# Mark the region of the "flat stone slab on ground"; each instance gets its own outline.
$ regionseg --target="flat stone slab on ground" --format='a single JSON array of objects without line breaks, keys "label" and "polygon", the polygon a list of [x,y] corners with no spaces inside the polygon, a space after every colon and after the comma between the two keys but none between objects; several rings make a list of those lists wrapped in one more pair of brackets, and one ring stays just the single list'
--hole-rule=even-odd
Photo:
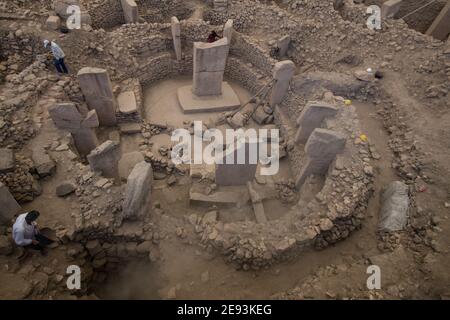
[{"label": "flat stone slab on ground", "polygon": [[185,86],[178,89],[178,100],[182,109],[183,113],[187,114],[191,113],[212,112],[218,112],[234,110],[241,105],[239,98],[235,92],[232,88],[227,82],[223,82],[222,87],[222,95],[218,96],[205,96],[199,97],[194,95],[192,91],[192,86]]},{"label": "flat stone slab on ground", "polygon": [[119,110],[121,113],[128,114],[132,113],[137,112],[137,106],[136,99],[135,95],[133,91],[127,91],[120,93],[117,99]]}]

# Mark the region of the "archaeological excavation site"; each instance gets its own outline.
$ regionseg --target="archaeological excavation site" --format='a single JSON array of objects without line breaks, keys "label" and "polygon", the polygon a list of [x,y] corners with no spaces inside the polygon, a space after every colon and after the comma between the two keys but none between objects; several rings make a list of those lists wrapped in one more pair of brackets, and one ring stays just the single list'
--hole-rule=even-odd
[{"label": "archaeological excavation site", "polygon": [[0,5],[0,300],[167,300],[248,300],[363,299],[448,300],[450,291],[450,0],[3,0]]}]

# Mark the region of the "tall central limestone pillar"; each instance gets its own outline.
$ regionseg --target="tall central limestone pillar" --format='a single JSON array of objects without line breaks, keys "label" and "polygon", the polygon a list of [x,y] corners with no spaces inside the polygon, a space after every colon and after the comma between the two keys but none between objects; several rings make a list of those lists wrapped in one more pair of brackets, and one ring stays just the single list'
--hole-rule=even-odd
[{"label": "tall central limestone pillar", "polygon": [[228,39],[225,37],[212,43],[195,42],[193,52],[193,85],[179,88],[178,93],[179,102],[184,113],[191,113],[211,111],[226,111],[234,109],[240,105],[239,99],[234,91],[228,83],[223,81],[224,74],[230,45]]},{"label": "tall central limestone pillar", "polygon": [[192,90],[195,95],[199,96],[218,95],[222,95],[222,88],[223,76],[225,69],[227,56],[229,49],[227,38],[223,38],[215,42],[211,43],[195,42],[194,47],[193,59],[194,63],[193,72],[193,86]]}]

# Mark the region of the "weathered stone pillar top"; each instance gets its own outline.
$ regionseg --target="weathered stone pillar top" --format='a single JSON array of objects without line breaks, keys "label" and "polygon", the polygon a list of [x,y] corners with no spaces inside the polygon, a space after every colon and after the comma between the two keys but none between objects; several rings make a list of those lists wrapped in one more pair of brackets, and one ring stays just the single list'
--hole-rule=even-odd
[{"label": "weathered stone pillar top", "polygon": [[305,146],[305,150],[308,156],[312,158],[322,158],[326,155],[335,155],[341,152],[345,146],[346,142],[346,139],[345,135],[339,132],[321,128],[316,128],[312,133]]},{"label": "weathered stone pillar top", "polygon": [[273,71],[273,77],[278,80],[290,80],[294,74],[295,72],[295,64],[290,60],[285,60],[276,63],[274,68]]},{"label": "weathered stone pillar top", "polygon": [[107,70],[105,69],[94,67],[85,67],[81,69],[80,69],[77,75],[80,76],[87,74],[92,74],[107,73]]}]

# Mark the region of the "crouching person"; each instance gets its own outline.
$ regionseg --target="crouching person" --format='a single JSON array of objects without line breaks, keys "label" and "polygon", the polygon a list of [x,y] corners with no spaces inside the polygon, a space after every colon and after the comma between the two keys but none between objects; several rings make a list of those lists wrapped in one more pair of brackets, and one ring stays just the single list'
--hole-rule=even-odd
[{"label": "crouching person", "polygon": [[13,238],[15,243],[19,246],[35,250],[39,250],[41,254],[45,255],[45,247],[53,243],[53,240],[49,239],[40,233],[36,221],[40,214],[38,211],[33,210],[29,212],[19,215],[15,222],[13,226]]}]

